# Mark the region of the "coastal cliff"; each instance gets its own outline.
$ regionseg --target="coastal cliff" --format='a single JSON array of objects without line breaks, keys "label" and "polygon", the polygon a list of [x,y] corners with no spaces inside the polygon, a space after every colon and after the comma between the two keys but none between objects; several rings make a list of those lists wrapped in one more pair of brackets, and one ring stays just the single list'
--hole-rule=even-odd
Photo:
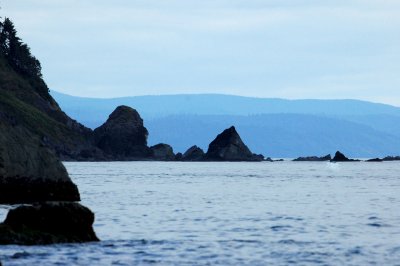
[{"label": "coastal cliff", "polygon": [[69,156],[78,152],[81,147],[90,146],[85,137],[89,134],[89,130],[65,115],[54,100],[48,93],[48,89],[42,78],[40,64],[38,60],[31,55],[28,46],[19,39],[11,21],[6,18],[4,22],[0,22],[0,204],[36,203],[32,205],[19,206],[15,209],[10,210],[5,221],[0,224],[0,244],[22,244],[27,245],[72,242],[99,241],[92,228],[94,216],[86,207],[74,202],[80,200],[78,188],[71,180],[65,168],[58,157]]}]

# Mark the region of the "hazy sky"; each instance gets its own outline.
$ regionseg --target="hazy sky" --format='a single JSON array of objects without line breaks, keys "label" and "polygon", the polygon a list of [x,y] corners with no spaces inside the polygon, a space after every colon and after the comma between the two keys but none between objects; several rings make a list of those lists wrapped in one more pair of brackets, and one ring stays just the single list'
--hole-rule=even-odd
[{"label": "hazy sky", "polygon": [[140,1],[124,0],[0,0],[1,16],[8,16],[14,21],[20,36],[31,48],[34,55],[41,61],[45,80],[51,89],[74,95],[97,97],[109,97],[139,95],[189,93],[220,93],[262,97],[301,98],[350,98],[363,99],[400,105],[400,0],[338,0],[334,1],[292,0],[144,0]]}]

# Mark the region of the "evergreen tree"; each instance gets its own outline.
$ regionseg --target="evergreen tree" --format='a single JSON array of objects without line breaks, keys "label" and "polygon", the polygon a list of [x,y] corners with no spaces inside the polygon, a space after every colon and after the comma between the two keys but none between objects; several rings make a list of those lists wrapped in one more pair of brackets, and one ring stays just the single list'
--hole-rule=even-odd
[{"label": "evergreen tree", "polygon": [[6,58],[8,62],[15,71],[30,78],[42,78],[41,70],[41,66],[39,61],[35,57],[31,55],[30,48],[25,44],[21,40],[17,35],[17,32],[12,22],[9,18],[5,18],[4,22],[0,23],[0,51],[2,55]]}]

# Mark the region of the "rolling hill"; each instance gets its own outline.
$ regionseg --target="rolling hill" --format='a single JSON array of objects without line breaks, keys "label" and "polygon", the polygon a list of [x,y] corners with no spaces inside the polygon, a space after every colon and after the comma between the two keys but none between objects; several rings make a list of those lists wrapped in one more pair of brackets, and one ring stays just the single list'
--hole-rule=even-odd
[{"label": "rolling hill", "polygon": [[340,150],[353,157],[369,157],[400,154],[400,108],[394,106],[357,100],[295,100],[254,98],[226,95],[203,94],[197,95],[174,95],[144,96],[104,99],[75,97],[53,91],[52,95],[67,114],[90,128],[94,128],[102,124],[107,118],[109,113],[117,106],[122,104],[130,106],[138,110],[144,120],[145,124],[149,131],[149,144],[155,144],[161,142],[170,144],[176,152],[183,152],[192,145],[196,144],[204,149],[217,133],[231,125],[235,125],[244,140],[253,151],[267,156],[278,157],[294,157],[304,155],[323,155]]}]

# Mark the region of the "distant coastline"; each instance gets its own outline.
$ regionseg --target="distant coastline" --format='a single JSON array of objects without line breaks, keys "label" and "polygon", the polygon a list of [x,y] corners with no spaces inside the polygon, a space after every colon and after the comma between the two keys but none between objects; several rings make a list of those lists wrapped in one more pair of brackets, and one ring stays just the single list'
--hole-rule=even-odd
[{"label": "distant coastline", "polygon": [[109,114],[119,105],[127,105],[137,110],[140,114],[149,133],[148,141],[149,145],[155,145],[159,143],[168,143],[176,153],[183,153],[193,145],[197,145],[204,150],[208,149],[208,144],[223,130],[233,125],[237,128],[243,140],[253,152],[263,154],[268,157],[297,158],[298,156],[323,155],[339,150],[354,158],[372,158],[398,154],[400,150],[400,108],[388,105],[354,100],[290,100],[254,98],[225,95],[169,95],[129,97],[108,99],[83,98],[70,96],[51,91],[52,95],[67,114],[87,127],[94,129],[104,123],[107,119]]}]

